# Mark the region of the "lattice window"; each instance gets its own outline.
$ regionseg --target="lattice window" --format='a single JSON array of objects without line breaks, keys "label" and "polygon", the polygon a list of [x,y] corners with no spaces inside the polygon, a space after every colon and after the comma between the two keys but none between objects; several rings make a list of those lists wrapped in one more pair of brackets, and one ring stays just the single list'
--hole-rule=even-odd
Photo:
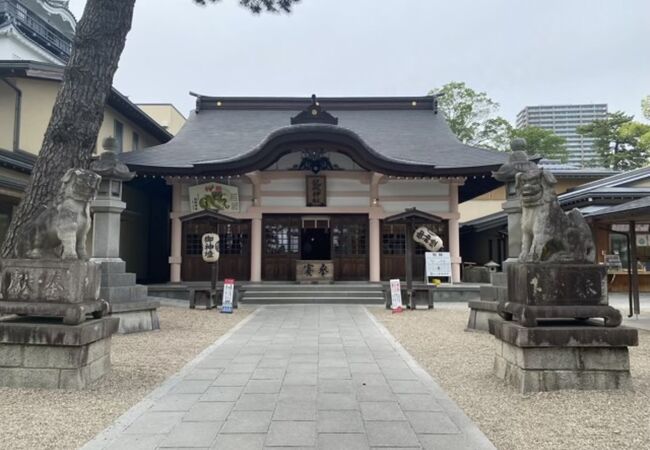
[{"label": "lattice window", "polygon": [[189,233],[185,235],[186,242],[185,240],[185,253],[188,255],[193,255],[193,256],[202,254],[202,240],[201,242],[202,235],[193,233]]},{"label": "lattice window", "polygon": [[363,224],[352,224],[336,225],[332,230],[332,239],[334,254],[336,256],[342,257],[347,256],[365,256],[367,253],[367,227]]},{"label": "lattice window", "polygon": [[270,223],[265,225],[264,232],[264,238],[266,254],[273,254],[277,255],[286,254],[295,254],[299,252],[300,229],[296,226],[289,226],[282,224],[274,224]]}]

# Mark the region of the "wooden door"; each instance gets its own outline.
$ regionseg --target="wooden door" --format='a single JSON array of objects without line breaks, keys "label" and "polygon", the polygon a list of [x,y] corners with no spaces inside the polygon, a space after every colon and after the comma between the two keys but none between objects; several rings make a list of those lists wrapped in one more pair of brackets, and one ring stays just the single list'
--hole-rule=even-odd
[{"label": "wooden door", "polygon": [[369,277],[368,244],[368,215],[332,215],[331,220],[332,257],[334,264],[334,279],[344,281],[367,281]]},{"label": "wooden door", "polygon": [[182,269],[182,281],[211,281],[211,265],[202,260],[202,246],[201,239],[204,233],[218,233],[220,238],[219,246],[220,254],[219,262],[218,279],[233,278],[237,280],[246,281],[250,279],[250,220],[236,223],[219,223],[215,218],[197,218],[183,224]]},{"label": "wooden door", "polygon": [[291,281],[295,280],[295,261],[300,259],[300,254],[301,220],[300,216],[284,215],[263,215],[263,247],[262,278],[266,281]]},{"label": "wooden door", "polygon": [[[381,227],[381,280],[387,280],[398,278],[404,280],[406,273],[405,267],[406,263],[405,251],[406,243],[406,225],[402,224],[387,224],[382,222]],[[425,269],[425,261],[424,254],[427,250],[422,246],[413,241],[413,247],[414,251],[412,264],[413,270],[413,280],[417,282],[424,281]],[[436,224],[432,223],[424,224],[416,224],[415,229],[421,226],[425,226],[442,238],[445,245],[440,251],[448,251],[448,222]],[[412,240],[412,235],[408,237]]]}]

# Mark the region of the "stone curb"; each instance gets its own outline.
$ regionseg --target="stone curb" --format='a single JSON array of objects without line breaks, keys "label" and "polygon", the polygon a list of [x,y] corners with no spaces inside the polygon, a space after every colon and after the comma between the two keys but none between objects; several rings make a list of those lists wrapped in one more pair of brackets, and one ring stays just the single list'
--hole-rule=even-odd
[{"label": "stone curb", "polygon": [[155,403],[159,399],[170,392],[193,368],[205,360],[210,354],[213,351],[220,346],[236,332],[256,316],[262,308],[258,308],[202,351],[192,360],[185,365],[180,371],[173,375],[156,388],[136,404],[119,417],[110,425],[96,436],[81,447],[81,450],[100,450],[105,448],[122,435],[123,432]]},{"label": "stone curb", "polygon": [[364,308],[371,321],[375,324],[385,338],[389,341],[396,351],[408,365],[424,385],[428,387],[438,402],[444,409],[450,418],[459,428],[473,449],[492,449],[496,450],[496,448],[483,433],[447,395],[426,370],[419,365],[419,364],[376,317],[366,308]]}]

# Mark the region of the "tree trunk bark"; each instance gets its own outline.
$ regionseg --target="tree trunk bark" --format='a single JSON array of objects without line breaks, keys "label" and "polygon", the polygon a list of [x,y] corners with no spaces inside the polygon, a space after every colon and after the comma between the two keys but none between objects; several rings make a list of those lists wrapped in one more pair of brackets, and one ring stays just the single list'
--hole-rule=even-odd
[{"label": "tree trunk bark", "polygon": [[18,230],[30,221],[44,204],[49,203],[57,193],[62,176],[69,168],[88,168],[104,116],[105,103],[113,82],[113,78],[131,26],[135,0],[88,0],[76,30],[71,57],[65,69],[63,80],[54,105],[50,121],[24,197],[14,214],[0,253],[4,258],[13,256]]}]

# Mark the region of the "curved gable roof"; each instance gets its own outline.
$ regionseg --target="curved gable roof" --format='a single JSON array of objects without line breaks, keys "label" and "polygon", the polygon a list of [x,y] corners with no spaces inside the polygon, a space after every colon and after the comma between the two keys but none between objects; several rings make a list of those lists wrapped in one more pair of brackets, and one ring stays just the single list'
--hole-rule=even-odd
[{"label": "curved gable roof", "polygon": [[244,172],[263,168],[273,151],[280,155],[279,145],[294,145],[311,140],[339,144],[344,151],[351,148],[364,152],[365,162],[375,164],[372,169],[422,175],[448,175],[487,174],[506,161],[508,154],[474,147],[462,143],[454,136],[442,115],[435,111],[435,97],[319,98],[318,105],[338,119],[338,125],[324,124],[290,125],[291,119],[310,105],[312,100],[308,98],[222,98],[198,96],[197,108],[177,135],[166,144],[123,154],[120,158],[135,170],[168,174],[226,170],[230,172]]}]

